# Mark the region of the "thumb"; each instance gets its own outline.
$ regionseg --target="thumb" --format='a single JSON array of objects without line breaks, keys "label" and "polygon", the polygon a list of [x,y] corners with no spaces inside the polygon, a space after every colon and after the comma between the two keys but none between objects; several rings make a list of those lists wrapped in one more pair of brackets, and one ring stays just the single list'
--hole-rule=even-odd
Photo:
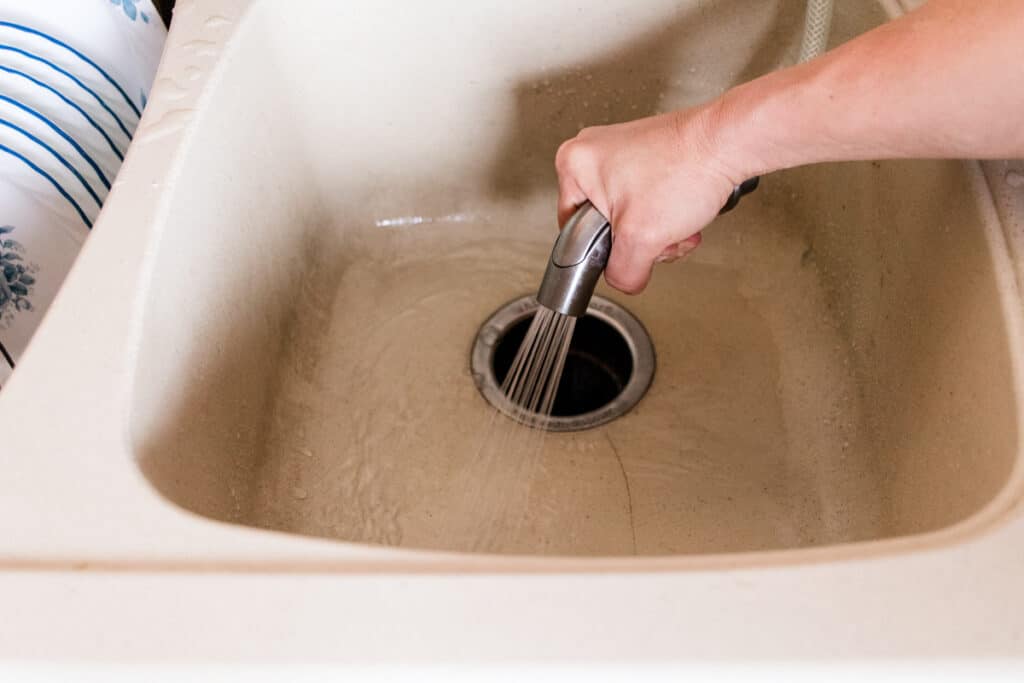
[{"label": "thumb", "polygon": [[557,217],[559,227],[563,227],[579,206],[583,204],[587,199],[587,195],[581,189],[573,176],[566,174],[561,174],[558,179],[559,193],[557,208]]}]

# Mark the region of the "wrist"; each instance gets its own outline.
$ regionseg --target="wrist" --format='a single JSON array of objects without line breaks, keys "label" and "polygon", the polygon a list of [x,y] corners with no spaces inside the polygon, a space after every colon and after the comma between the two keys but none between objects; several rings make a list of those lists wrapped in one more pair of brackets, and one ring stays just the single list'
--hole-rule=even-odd
[{"label": "wrist", "polygon": [[692,170],[699,169],[707,173],[711,178],[720,179],[723,187],[732,188],[750,176],[744,175],[747,164],[735,154],[733,145],[727,143],[729,130],[731,123],[722,117],[721,101],[715,100],[704,104],[670,113],[670,118],[676,149],[676,158],[682,162],[682,167]]},{"label": "wrist", "polygon": [[817,161],[814,145],[810,144],[815,134],[807,128],[814,122],[805,120],[804,113],[807,106],[805,91],[814,86],[807,83],[815,79],[811,69],[801,66],[772,73],[735,87],[707,105],[716,148],[740,180]]}]

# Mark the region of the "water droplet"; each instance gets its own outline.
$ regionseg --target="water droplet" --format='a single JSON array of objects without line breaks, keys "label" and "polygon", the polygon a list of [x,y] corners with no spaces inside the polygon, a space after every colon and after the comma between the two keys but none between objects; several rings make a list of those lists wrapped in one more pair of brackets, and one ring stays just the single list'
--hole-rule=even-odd
[{"label": "water droplet", "polygon": [[183,49],[196,55],[202,57],[215,57],[218,53],[217,45],[215,42],[203,40],[193,40],[180,45]]},{"label": "water droplet", "polygon": [[204,21],[204,27],[211,29],[217,29],[231,24],[231,21],[225,17],[218,15],[213,15]]},{"label": "water droplet", "polygon": [[1008,185],[1015,188],[1024,188],[1024,172],[1014,170],[1006,171],[1005,180]]}]

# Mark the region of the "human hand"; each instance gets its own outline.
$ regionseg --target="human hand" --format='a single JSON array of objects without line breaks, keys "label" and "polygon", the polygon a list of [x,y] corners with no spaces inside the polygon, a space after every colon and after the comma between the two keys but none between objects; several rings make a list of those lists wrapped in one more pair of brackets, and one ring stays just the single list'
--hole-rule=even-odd
[{"label": "human hand", "polygon": [[743,175],[730,170],[716,155],[717,144],[711,134],[714,112],[705,106],[613,125],[587,128],[560,146],[555,162],[559,180],[558,225],[563,225],[587,198],[610,221],[613,231],[613,246],[605,272],[607,283],[620,290],[634,295],[646,288],[654,262],[674,261],[692,251],[701,242],[700,230],[714,219]]}]

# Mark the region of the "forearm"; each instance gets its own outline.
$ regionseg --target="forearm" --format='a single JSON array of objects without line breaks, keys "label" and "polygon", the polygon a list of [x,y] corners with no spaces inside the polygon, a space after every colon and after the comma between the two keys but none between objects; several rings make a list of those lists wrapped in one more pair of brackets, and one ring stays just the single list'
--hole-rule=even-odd
[{"label": "forearm", "polygon": [[719,149],[719,159],[736,179],[815,162],[883,158],[979,158],[1024,157],[1024,0],[931,0],[926,6],[851,41],[813,62],[774,73],[733,89],[708,107],[707,118],[711,147]]},{"label": "forearm", "polygon": [[609,284],[632,294],[646,287],[654,260],[679,258],[699,242],[699,231],[713,219],[735,185],[749,177],[799,165],[829,161],[892,158],[973,158],[1024,157],[1024,0],[932,0],[917,11],[867,33],[809,63],[779,71],[743,85],[702,106],[615,125],[587,128],[561,146],[556,161],[559,179],[559,213],[562,222],[587,199],[611,221],[615,237],[605,274]]}]

